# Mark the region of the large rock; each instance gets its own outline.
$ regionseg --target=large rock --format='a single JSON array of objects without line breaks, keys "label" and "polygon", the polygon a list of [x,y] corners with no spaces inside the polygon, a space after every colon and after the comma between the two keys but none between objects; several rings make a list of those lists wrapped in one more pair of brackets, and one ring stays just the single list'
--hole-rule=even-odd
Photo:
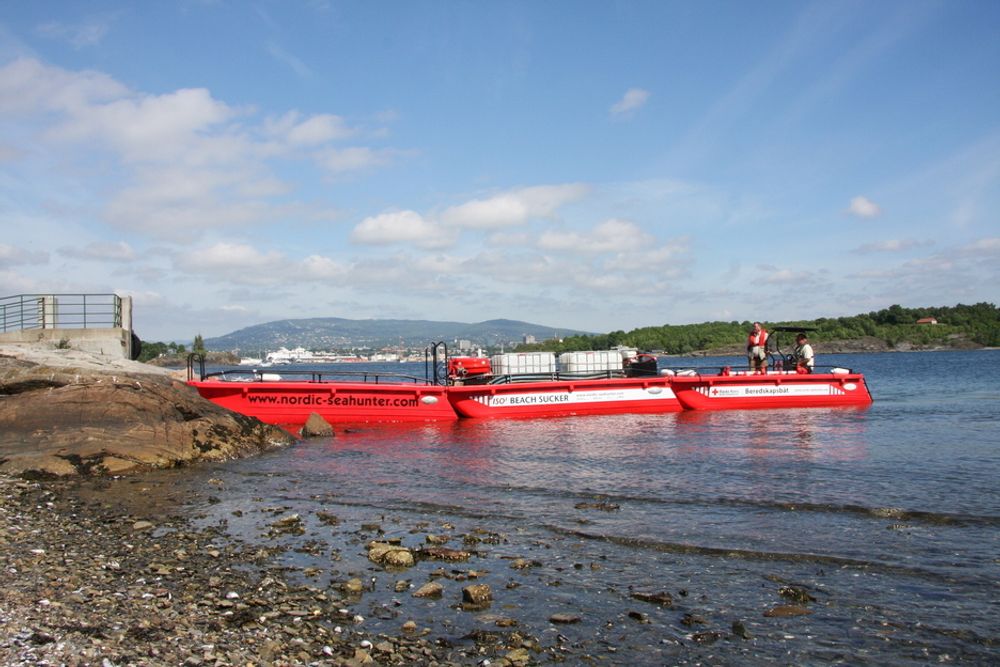
[{"label": "large rock", "polygon": [[147,467],[171,467],[200,461],[233,459],[294,442],[293,436],[283,430],[220,407],[200,397],[195,390],[155,368],[148,373],[135,371],[141,364],[127,367],[105,365],[98,356],[92,363],[75,356],[71,365],[54,364],[50,356],[41,356],[42,364],[31,360],[31,353],[15,356],[0,353],[0,472],[25,476],[59,476],[77,474],[117,474]]}]

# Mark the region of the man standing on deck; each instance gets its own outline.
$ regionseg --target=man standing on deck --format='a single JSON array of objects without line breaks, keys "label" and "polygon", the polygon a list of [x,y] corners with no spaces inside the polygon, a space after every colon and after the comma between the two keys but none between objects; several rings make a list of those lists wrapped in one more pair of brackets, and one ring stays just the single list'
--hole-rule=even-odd
[{"label": "man standing on deck", "polygon": [[752,331],[749,333],[747,347],[749,370],[754,373],[767,373],[767,357],[766,346],[768,334],[759,322],[754,322]]}]

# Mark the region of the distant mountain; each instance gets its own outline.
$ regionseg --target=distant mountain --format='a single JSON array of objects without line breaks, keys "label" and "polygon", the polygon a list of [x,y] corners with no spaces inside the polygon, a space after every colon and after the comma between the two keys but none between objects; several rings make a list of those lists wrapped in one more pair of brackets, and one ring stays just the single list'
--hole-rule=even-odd
[{"label": "distant mountain", "polygon": [[400,346],[408,348],[421,348],[432,342],[443,341],[451,346],[455,340],[468,340],[475,346],[489,347],[521,342],[527,334],[539,341],[563,336],[587,334],[578,330],[560,329],[514,320],[498,319],[473,324],[467,323],[418,320],[356,320],[340,318],[310,318],[276,321],[248,327],[222,336],[203,340],[207,350],[225,350],[260,351],[299,347],[316,350],[341,350],[365,348],[377,349],[388,346]]}]

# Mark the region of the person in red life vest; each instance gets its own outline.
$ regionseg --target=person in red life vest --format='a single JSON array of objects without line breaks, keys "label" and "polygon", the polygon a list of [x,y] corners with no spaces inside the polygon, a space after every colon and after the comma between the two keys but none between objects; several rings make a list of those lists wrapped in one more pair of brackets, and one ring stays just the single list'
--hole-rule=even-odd
[{"label": "person in red life vest", "polygon": [[747,347],[748,361],[750,371],[754,373],[767,373],[767,353],[766,348],[768,333],[759,322],[754,322],[752,331],[749,333]]},{"label": "person in red life vest", "polygon": [[796,371],[799,373],[812,373],[814,368],[815,359],[812,347],[809,343],[807,336],[803,333],[799,333],[796,338],[796,347],[794,351],[794,355],[796,360]]}]

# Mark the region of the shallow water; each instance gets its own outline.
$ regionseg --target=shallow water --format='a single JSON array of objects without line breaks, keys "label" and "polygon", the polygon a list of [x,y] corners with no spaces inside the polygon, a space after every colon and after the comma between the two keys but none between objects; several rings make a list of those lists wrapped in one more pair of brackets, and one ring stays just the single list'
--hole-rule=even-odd
[{"label": "shallow water", "polygon": [[[600,664],[810,664],[843,662],[854,664],[990,663],[1000,656],[1000,351],[840,355],[829,359],[865,372],[876,403],[869,408],[693,413],[360,426],[254,459],[144,477],[146,500],[185,505],[207,523],[224,525],[236,537],[273,544],[267,529],[277,516],[296,511],[306,520],[306,535],[280,538],[284,565],[317,570],[300,578],[317,587],[360,575],[373,585],[356,609],[373,629],[395,632],[407,617],[456,644],[474,630],[494,631],[497,616],[510,616],[544,644],[565,646],[573,663],[591,656]],[[421,562],[409,571],[388,573],[366,561],[364,544],[381,533],[416,548],[427,534],[454,536],[450,544],[477,551],[468,563]],[[419,586],[440,566],[463,575],[470,569],[493,588],[495,603],[483,613],[458,609],[462,581],[447,581],[444,599],[423,601],[392,590],[400,578]],[[673,606],[656,605],[630,596],[634,592],[669,592]],[[791,617],[764,616],[778,605],[798,605],[810,613]],[[671,365],[737,365],[741,359],[671,360]],[[576,624],[554,625],[547,620],[556,612],[580,616]],[[338,526],[323,525],[314,514],[321,510],[341,518]],[[780,594],[784,586],[808,596],[797,603]],[[511,570],[512,558],[534,560],[532,568]],[[733,634],[733,622],[743,623],[749,639]]]}]

